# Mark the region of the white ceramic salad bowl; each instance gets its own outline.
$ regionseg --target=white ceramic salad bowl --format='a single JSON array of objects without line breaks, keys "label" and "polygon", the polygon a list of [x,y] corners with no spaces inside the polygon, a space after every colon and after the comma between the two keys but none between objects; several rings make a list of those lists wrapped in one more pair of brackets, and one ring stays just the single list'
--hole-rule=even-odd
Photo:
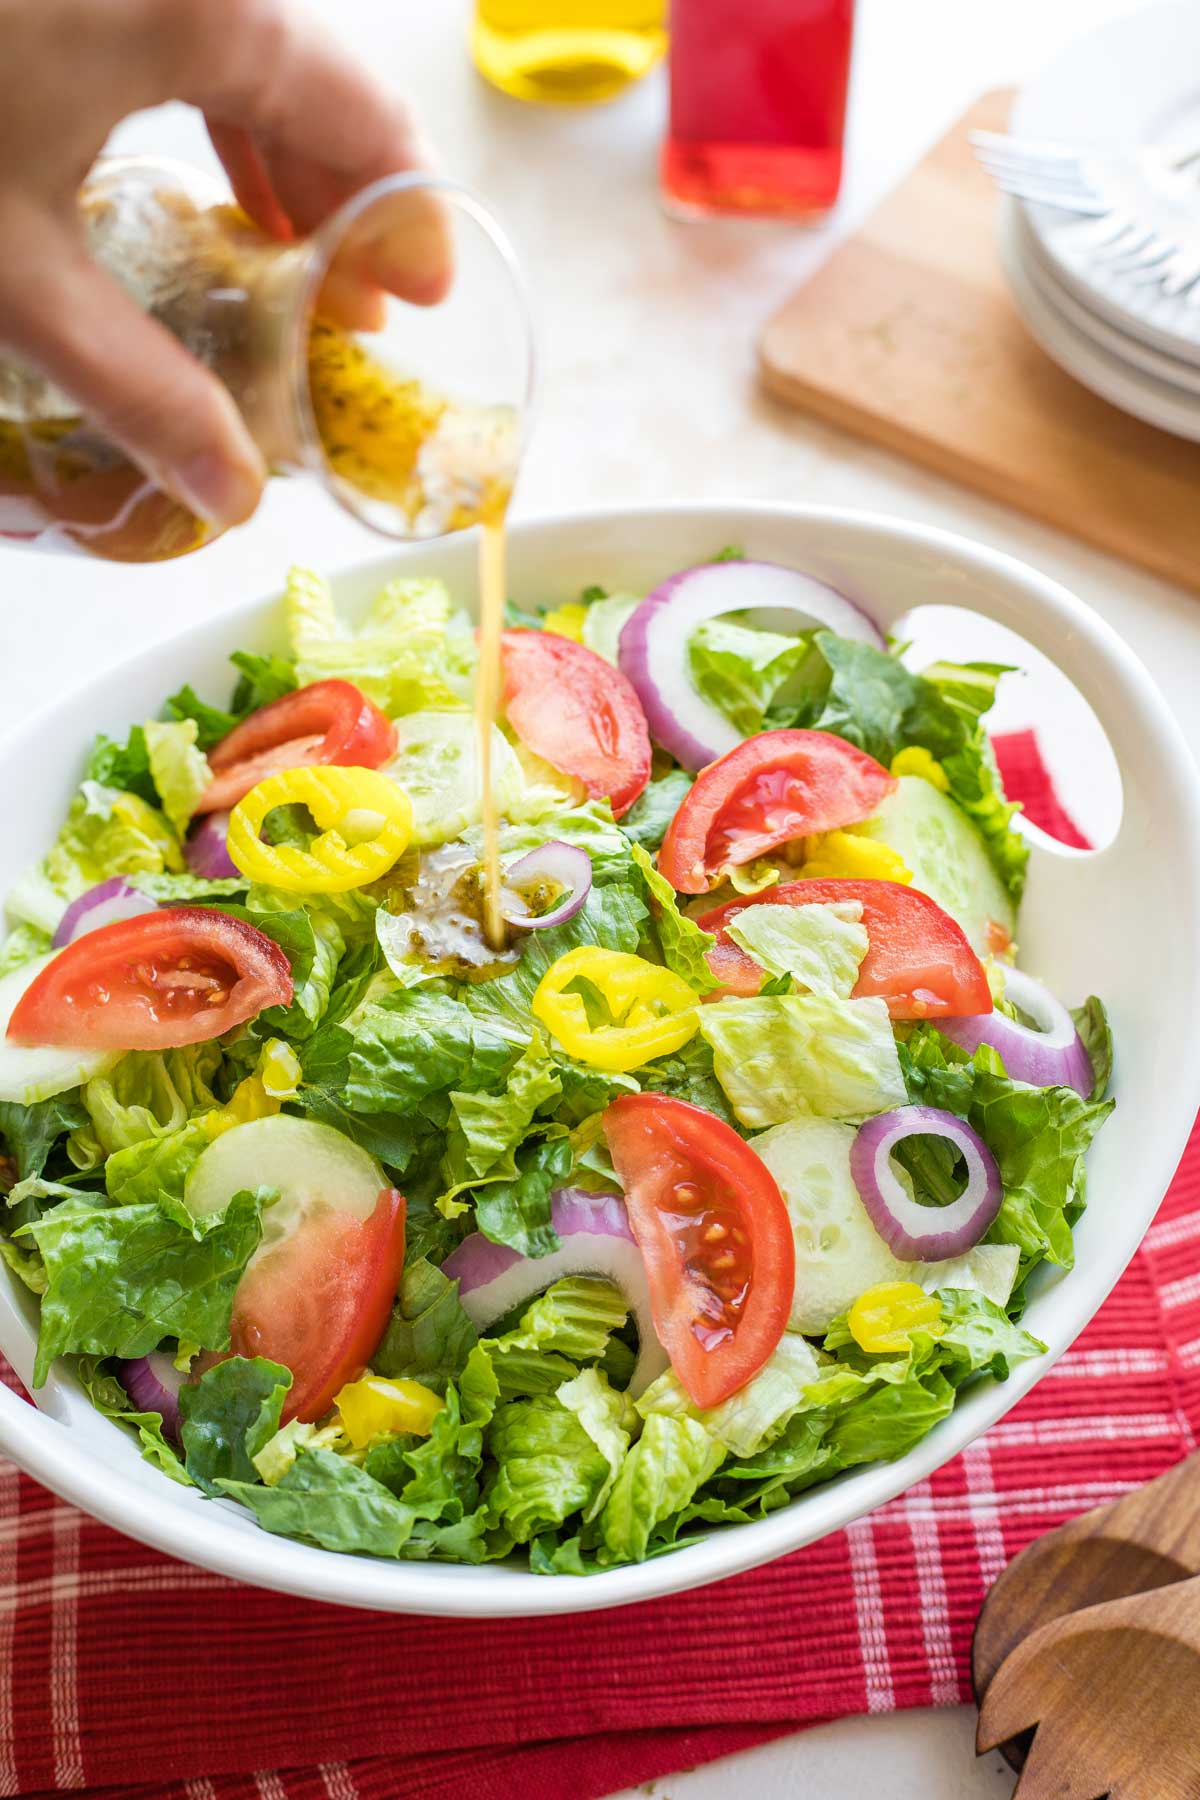
[{"label": "white ceramic salad bowl", "polygon": [[[1005,555],[945,533],[884,518],[823,509],[683,504],[592,510],[519,524],[511,533],[510,592],[527,603],[561,601],[591,582],[634,592],[732,542],[750,555],[807,570],[858,600],[890,631],[913,608],[933,604],[970,609],[1016,631],[1057,664],[1095,709],[1115,752],[1123,782],[1123,816],[1115,841],[1096,854],[1064,850],[1031,827],[1032,855],[1020,933],[1022,959],[1071,1004],[1096,990],[1108,1005],[1115,1040],[1117,1109],[1090,1156],[1088,1210],[1075,1230],[1076,1268],[1036,1270],[1024,1324],[1048,1345],[1047,1354],[1020,1365],[1005,1384],[984,1379],[962,1395],[953,1413],[900,1461],[849,1472],[754,1524],[722,1528],[677,1553],[584,1578],[540,1577],[516,1568],[392,1562],[334,1553],[266,1535],[242,1509],[176,1486],[142,1460],[132,1439],[94,1410],[72,1378],[53,1373],[32,1407],[0,1387],[0,1448],[43,1484],[115,1527],[177,1557],[252,1583],[331,1602],[396,1611],[465,1616],[513,1616],[578,1611],[644,1600],[721,1578],[786,1553],[845,1525],[930,1474],[1008,1411],[1073,1341],[1125,1268],[1163,1197],[1200,1102],[1200,962],[1200,787],[1185,741],[1145,670],[1111,629],[1061,586]],[[66,807],[92,734],[151,714],[181,681],[218,694],[226,683],[230,650],[281,648],[281,615],[270,597],[190,629],[48,707],[0,745],[0,776],[7,799],[0,891],[41,854]],[[337,577],[336,596],[349,617],[398,572],[437,574],[467,603],[475,594],[475,542],[465,536],[372,558]],[[0,1287],[0,1348],[27,1383],[33,1366],[37,1304],[6,1271]]]}]

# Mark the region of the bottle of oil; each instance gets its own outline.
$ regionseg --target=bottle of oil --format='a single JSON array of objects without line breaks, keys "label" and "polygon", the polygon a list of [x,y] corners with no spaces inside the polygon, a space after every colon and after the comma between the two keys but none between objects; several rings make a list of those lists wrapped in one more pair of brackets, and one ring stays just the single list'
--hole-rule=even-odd
[{"label": "bottle of oil", "polygon": [[477,0],[471,46],[480,72],[499,89],[521,100],[575,104],[606,100],[646,74],[663,55],[666,44],[666,0]]}]

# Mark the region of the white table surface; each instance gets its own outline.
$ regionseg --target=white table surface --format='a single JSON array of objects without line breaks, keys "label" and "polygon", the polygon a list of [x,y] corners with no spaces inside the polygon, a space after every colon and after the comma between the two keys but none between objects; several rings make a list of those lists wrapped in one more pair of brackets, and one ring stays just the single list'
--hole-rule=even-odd
[{"label": "white table surface", "polygon": [[[575,113],[525,108],[494,93],[473,75],[463,42],[469,0],[344,0],[322,11],[418,102],[448,169],[488,196],[516,239],[539,302],[545,379],[541,416],[518,492],[518,515],[604,500],[709,496],[837,503],[886,510],[960,530],[1024,556],[1068,584],[1127,637],[1150,667],[1195,745],[1200,741],[1194,685],[1200,646],[1200,601],[764,399],[754,389],[754,339],[761,323],[980,90],[1019,79],[1090,22],[1130,7],[1119,0],[860,0],[846,189],[836,218],[817,233],[757,222],[686,225],[668,222],[656,203],[655,155],[665,105],[661,74],[606,107]],[[253,523],[199,556],[155,568],[133,569],[3,549],[0,562],[0,728],[179,625],[274,587],[291,559],[335,567],[379,546],[307,483],[275,483]],[[1011,1793],[1012,1779],[997,1758],[974,1762],[972,1712],[965,1708],[835,1723],[656,1786],[657,1800],[885,1796],[890,1800],[987,1800]],[[181,108],[133,119],[118,137],[122,148],[157,149],[198,159],[207,152],[197,121]],[[1070,797],[1084,827],[1103,823],[1107,799],[1063,771]]]}]

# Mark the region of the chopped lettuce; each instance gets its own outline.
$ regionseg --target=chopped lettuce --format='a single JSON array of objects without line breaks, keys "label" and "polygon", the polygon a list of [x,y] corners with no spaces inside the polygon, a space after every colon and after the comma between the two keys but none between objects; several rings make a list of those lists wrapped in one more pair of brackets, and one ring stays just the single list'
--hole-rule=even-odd
[{"label": "chopped lettuce", "polygon": [[886,1004],[880,999],[842,1000],[821,994],[781,995],[717,1001],[700,1009],[700,1032],[713,1048],[715,1073],[741,1124],[754,1128],[777,1124],[800,1113],[836,1118],[860,1118],[904,1103],[906,1093]]},{"label": "chopped lettuce", "polygon": [[128,1052],[108,1074],[95,1077],[83,1086],[80,1097],[88,1119],[75,1128],[70,1152],[78,1167],[90,1167],[108,1156],[146,1140],[178,1131],[194,1113],[210,1111],[217,1104],[212,1087],[222,1060],[220,1047],[214,1042],[157,1052]]},{"label": "chopped lettuce", "polygon": [[654,919],[664,965],[699,993],[707,993],[718,985],[707,965],[706,954],[715,942],[715,936],[704,931],[680,910],[673,887],[657,870],[648,852],[639,843],[630,843],[630,853],[641,874]]},{"label": "chopped lettuce", "polygon": [[29,1105],[13,1101],[0,1101],[0,1146],[16,1162],[18,1178],[22,1180],[41,1175],[55,1145],[64,1134],[74,1131],[85,1123],[86,1115],[80,1096],[80,1091],[75,1089]]},{"label": "chopped lettuce", "polygon": [[793,1414],[807,1404],[806,1389],[820,1376],[816,1352],[803,1336],[786,1331],[768,1361],[749,1382],[719,1406],[700,1412],[690,1400],[674,1370],[668,1369],[635,1401],[637,1411],[645,1420],[655,1413],[696,1420],[728,1452],[737,1456],[753,1455],[782,1430]]},{"label": "chopped lettuce", "polygon": [[722,1447],[697,1420],[654,1411],[646,1417],[642,1433],[626,1455],[599,1519],[599,1531],[609,1561],[640,1560],[646,1555],[653,1532],[673,1514],[686,1507],[700,1487],[716,1472],[726,1455]]},{"label": "chopped lettuce", "polygon": [[432,708],[464,709],[468,704],[476,659],[471,625],[465,614],[454,612],[443,582],[426,579],[398,579],[389,583],[368,609],[357,631],[349,631],[336,615],[330,587],[319,575],[297,567],[289,571],[286,592],[289,631],[300,685],[331,677],[349,680],[391,716]]},{"label": "chopped lettuce", "polygon": [[244,1192],[236,1195],[199,1240],[153,1202],[98,1206],[85,1194],[66,1200],[21,1228],[17,1236],[32,1239],[44,1261],[48,1286],[42,1300],[34,1386],[43,1384],[55,1357],[66,1352],[135,1358],[153,1350],[168,1336],[218,1350],[228,1346],[230,1309],[236,1284],[259,1239],[262,1196]]},{"label": "chopped lettuce", "polygon": [[188,1476],[209,1495],[219,1495],[221,1479],[254,1480],[256,1471],[253,1460],[279,1429],[282,1407],[292,1383],[291,1370],[267,1359],[236,1356],[220,1362],[205,1371],[194,1384],[184,1384],[180,1390],[181,1435]]},{"label": "chopped lettuce", "polygon": [[674,768],[661,776],[652,780],[622,818],[620,828],[630,842],[639,844],[648,851],[656,851],[660,848],[667,829],[693,784],[693,777],[682,769]]},{"label": "chopped lettuce", "polygon": [[345,1458],[326,1448],[301,1446],[286,1473],[271,1487],[248,1480],[220,1476],[216,1483],[219,1492],[245,1503],[269,1532],[303,1538],[335,1551],[357,1551],[388,1557],[399,1556],[415,1524],[411,1510],[393,1496],[384,1485]]},{"label": "chopped lettuce", "polygon": [[689,638],[688,653],[691,678],[699,693],[722,713],[743,737],[763,730],[769,708],[777,695],[812,663],[811,634],[788,636],[742,624],[736,615],[725,615],[703,622]]},{"label": "chopped lettuce", "polygon": [[729,923],[728,935],[762,967],[769,978],[790,978],[797,991],[848,999],[858,978],[859,968],[869,946],[859,902],[792,906],[765,904],[749,906]]},{"label": "chopped lettuce", "polygon": [[71,804],[67,821],[44,861],[20,879],[6,898],[10,916],[53,934],[69,902],[91,887],[115,875],[153,874],[184,867],[178,839],[164,816],[136,794],[85,779]]},{"label": "chopped lettuce", "polygon": [[103,1416],[130,1428],[136,1433],[143,1456],[169,1478],[184,1486],[194,1485],[174,1445],[165,1438],[161,1414],[154,1412],[141,1412],[135,1408],[119,1378],[105,1368],[103,1358],[81,1356],[73,1359],[74,1371],[90,1401]]},{"label": "chopped lettuce", "polygon": [[422,1256],[405,1268],[396,1305],[382,1340],[371,1361],[374,1371],[388,1377],[409,1377],[442,1392],[465,1363],[477,1340],[477,1333],[458,1297],[458,1284],[445,1276],[437,1266]]},{"label": "chopped lettuce", "polygon": [[151,775],[162,808],[176,833],[182,836],[212,778],[207,758],[197,746],[198,728],[195,720],[174,722],[147,721],[143,728]]}]

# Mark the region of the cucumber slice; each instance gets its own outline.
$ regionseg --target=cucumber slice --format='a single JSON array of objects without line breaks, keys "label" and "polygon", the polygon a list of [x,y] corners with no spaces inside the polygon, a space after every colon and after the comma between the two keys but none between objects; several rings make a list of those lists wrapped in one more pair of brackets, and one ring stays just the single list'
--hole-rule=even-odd
[{"label": "cucumber slice", "polygon": [[[470,712],[423,711],[397,718],[398,756],[383,770],[407,795],[414,810],[413,842],[420,847],[442,844],[458,836],[481,820],[483,803],[475,720]],[[492,732],[492,778],[498,806],[505,812],[520,799],[524,786],[521,768],[512,746],[495,727]]]},{"label": "cucumber slice", "polygon": [[12,1014],[25,991],[58,954],[52,951],[17,967],[0,979],[0,1101],[31,1105],[71,1089],[114,1068],[124,1052],[59,1046],[26,1046],[8,1042],[5,1034]]},{"label": "cucumber slice", "polygon": [[290,1235],[307,1214],[331,1208],[364,1220],[373,1213],[381,1191],[391,1186],[378,1162],[332,1127],[281,1113],[234,1127],[217,1138],[198,1158],[185,1182],[184,1203],[198,1219],[222,1211],[236,1193],[264,1186],[278,1190],[279,1200],[264,1213],[262,1250]]},{"label": "cucumber slice", "polygon": [[818,1336],[867,1289],[880,1283],[911,1279],[912,1264],[897,1260],[874,1228],[858,1194],[850,1170],[850,1154],[857,1128],[830,1120],[798,1118],[773,1127],[750,1141],[777,1181],[791,1217],[796,1251],[796,1280],[788,1328]]},{"label": "cucumber slice", "polygon": [[979,957],[995,954],[987,927],[992,920],[1014,937],[1017,918],[1012,900],[995,871],[981,837],[969,819],[949,797],[920,777],[905,775],[872,818],[855,827],[855,831],[884,842],[897,852],[912,873],[914,885],[935,900],[962,928]]},{"label": "cucumber slice", "polygon": [[896,1258],[876,1231],[860,1199],[850,1171],[849,1156],[857,1128],[830,1120],[799,1118],[774,1127],[751,1140],[754,1149],[777,1180],[792,1221],[796,1252],[796,1280],[788,1329],[818,1336],[868,1288],[884,1282],[911,1281],[931,1292],[940,1287],[978,1290],[1001,1307],[1007,1303],[1016,1278],[1019,1253],[1016,1246],[980,1244],[960,1257],[934,1262],[905,1262]]}]

